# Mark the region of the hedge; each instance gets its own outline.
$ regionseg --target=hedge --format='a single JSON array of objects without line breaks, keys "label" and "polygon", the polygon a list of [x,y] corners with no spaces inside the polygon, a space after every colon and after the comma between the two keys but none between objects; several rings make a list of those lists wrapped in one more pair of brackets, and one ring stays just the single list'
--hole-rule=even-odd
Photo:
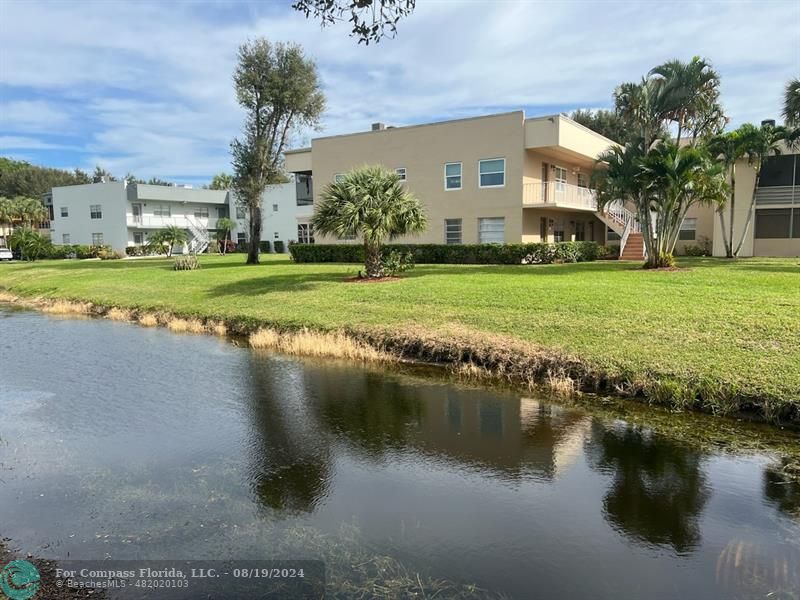
[{"label": "hedge", "polygon": [[[459,245],[431,244],[388,244],[382,247],[384,254],[396,250],[400,252],[412,252],[416,264],[546,264],[556,262],[580,262],[597,260],[601,248],[596,242],[562,242],[556,243],[491,244]],[[364,263],[364,249],[360,244],[289,244],[289,250],[294,261],[300,263],[338,262],[343,263]]]}]

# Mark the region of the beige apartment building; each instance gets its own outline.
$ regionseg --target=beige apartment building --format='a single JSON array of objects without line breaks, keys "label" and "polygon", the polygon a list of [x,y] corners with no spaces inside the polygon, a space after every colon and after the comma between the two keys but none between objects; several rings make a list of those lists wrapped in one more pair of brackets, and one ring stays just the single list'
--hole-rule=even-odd
[{"label": "beige apartment building", "polygon": [[[376,122],[369,131],[313,139],[311,147],[285,152],[285,169],[293,173],[315,203],[325,185],[354,168],[368,164],[380,164],[396,171],[414,194],[424,203],[430,224],[421,235],[398,240],[409,243],[442,243],[451,244],[592,241],[609,245],[620,244],[626,259],[641,259],[642,248],[637,219],[619,202],[600,212],[588,183],[598,155],[615,143],[562,115],[526,118],[522,110],[504,113],[414,126],[388,127]],[[763,170],[753,220],[740,256],[800,256],[800,171],[796,155],[773,156]],[[712,208],[693,207],[683,223],[676,252],[681,255],[688,245],[710,245],[715,256],[724,256],[719,218]],[[747,219],[755,178],[753,169],[743,162],[737,167],[736,226],[739,231]],[[308,216],[298,216],[298,241],[314,242]],[[345,243],[349,240],[316,239],[328,243]]]}]

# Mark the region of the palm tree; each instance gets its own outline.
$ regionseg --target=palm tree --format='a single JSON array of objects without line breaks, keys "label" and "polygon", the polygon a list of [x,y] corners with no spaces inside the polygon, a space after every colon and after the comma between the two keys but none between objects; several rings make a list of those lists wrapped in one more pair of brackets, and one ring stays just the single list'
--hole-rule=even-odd
[{"label": "palm tree", "polygon": [[13,200],[15,207],[16,215],[17,219],[21,222],[24,227],[33,227],[48,219],[49,213],[46,207],[38,199],[23,197],[18,197]]},{"label": "palm tree", "polygon": [[173,247],[176,245],[182,245],[186,243],[188,238],[185,230],[173,225],[164,228],[151,234],[148,239],[148,246],[152,247],[155,251],[159,252],[163,251],[168,257],[172,257]]},{"label": "palm tree", "polygon": [[8,238],[9,247],[16,250],[19,250],[21,259],[32,261],[42,256],[47,255],[51,247],[51,241],[33,229],[29,227],[19,227]]},{"label": "palm tree", "polygon": [[787,83],[784,94],[784,100],[783,117],[787,126],[800,127],[800,78],[794,78]]},{"label": "palm tree", "polygon": [[14,211],[12,205],[12,200],[4,197],[0,197],[0,236],[5,241],[13,222]]},{"label": "palm tree", "polygon": [[594,182],[597,192],[597,200],[600,208],[620,200],[634,207],[640,224],[647,256],[645,268],[670,267],[674,262],[673,253],[682,223],[689,209],[695,205],[719,204],[724,201],[727,190],[724,167],[714,161],[704,148],[679,147],[677,143],[664,140],[646,153],[636,144],[612,148],[598,158],[605,166],[595,171]]},{"label": "palm tree", "polygon": [[386,239],[393,239],[399,236],[420,233],[426,228],[427,220],[422,204],[401,183],[398,175],[382,166],[363,166],[347,173],[341,181],[328,184],[321,194],[321,201],[315,210],[311,223],[314,230],[319,234],[336,236],[340,238],[362,237],[364,243],[366,276],[372,278],[383,276],[383,267],[380,248]]},{"label": "palm tree", "polygon": [[227,241],[229,238],[231,230],[235,227],[236,223],[232,219],[225,217],[217,219],[216,228],[218,232],[218,236],[221,235],[217,240],[223,242],[219,245],[220,249],[220,253],[224,255],[226,251]]}]

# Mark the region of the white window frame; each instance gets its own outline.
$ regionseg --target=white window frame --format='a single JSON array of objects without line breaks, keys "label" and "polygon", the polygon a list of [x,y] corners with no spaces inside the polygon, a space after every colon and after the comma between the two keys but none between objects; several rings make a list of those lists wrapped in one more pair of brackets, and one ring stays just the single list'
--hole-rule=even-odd
[{"label": "white window frame", "polygon": [[273,212],[278,212],[279,206],[278,204],[273,204],[272,207]]},{"label": "white window frame", "polygon": [[95,220],[102,219],[102,207],[101,203],[96,205],[90,205],[90,219]]},{"label": "white window frame", "polygon": [[[145,240],[145,235],[143,231],[134,231],[133,234],[133,243],[136,244],[144,244]],[[136,241],[138,236],[140,239],[139,243]]]},{"label": "white window frame", "polygon": [[[567,188],[568,174],[568,170],[565,168],[558,165],[554,165],[554,174],[555,188],[556,192],[565,192]],[[559,177],[559,172],[563,172],[563,179]]]},{"label": "white window frame", "polygon": [[[463,189],[463,163],[459,161],[460,162],[453,162],[445,163],[443,168],[444,190],[447,191],[458,191]],[[448,187],[448,177],[457,177],[453,175],[448,176],[447,171],[447,166],[458,165],[459,167],[459,175],[457,176],[459,179],[459,187]]]},{"label": "white window frame", "polygon": [[[444,243],[447,245],[463,245],[463,218],[445,218],[444,221]],[[450,232],[448,229],[449,222],[455,222],[458,221],[458,241],[450,242],[448,236]]]},{"label": "white window frame", "polygon": [[[678,241],[695,241],[697,238],[697,218],[691,217],[686,217],[682,222],[679,229]],[[681,237],[681,233],[690,231],[694,233],[693,237],[689,238],[685,238]]]},{"label": "white window frame", "polygon": [[61,206],[60,209],[60,216],[61,218],[65,218],[69,217],[69,210],[67,206]]},{"label": "white window frame", "polygon": [[[297,239],[298,243],[307,244],[314,244],[314,239],[313,228],[310,222],[297,222]],[[305,228],[305,233],[300,233],[304,230],[302,229]]]},{"label": "white window frame", "polygon": [[274,238],[272,239],[277,240],[279,239],[279,232],[275,231],[277,232],[274,232]]},{"label": "white window frame", "polygon": [[208,219],[210,214],[207,206],[198,206],[193,209],[193,214],[195,218],[203,218]]},{"label": "white window frame", "polygon": [[242,220],[246,219],[246,211],[244,207],[237,205],[235,207],[235,215],[237,220]]},{"label": "white window frame", "polygon": [[[92,238],[92,245],[95,246],[101,246],[104,244],[103,233],[101,232],[94,232],[91,234]],[[99,244],[96,240],[96,236],[99,236]]]},{"label": "white window frame", "polygon": [[71,244],[71,238],[69,233],[63,233],[62,236],[62,243],[63,245],[67,245]]},{"label": "white window frame", "polygon": [[158,204],[153,206],[153,216],[161,218],[171,218],[171,206],[168,204]]},{"label": "white window frame", "polygon": [[397,167],[399,168],[395,168],[395,173],[400,177],[400,181],[403,182],[407,181],[407,171],[406,167]]},{"label": "white window frame", "polygon": [[[505,217],[481,217],[477,219],[478,231],[478,243],[483,244],[492,243],[505,244]],[[502,220],[503,224],[503,240],[500,242],[487,242],[482,240],[481,233],[481,226],[482,222],[488,220]]]},{"label": "white window frame", "polygon": [[335,173],[333,177],[334,184],[335,183],[340,183],[343,181],[346,174],[344,173]]},{"label": "white window frame", "polygon": [[[506,161],[505,157],[494,157],[496,158],[479,159],[478,164],[478,185],[479,189],[501,188],[505,187],[506,177]],[[481,185],[481,178],[482,174],[491,175],[499,173],[502,171],[494,171],[487,173],[481,173],[481,163],[486,162],[490,162],[493,161],[502,161],[503,165],[502,173],[503,175],[503,184],[485,185]]]}]

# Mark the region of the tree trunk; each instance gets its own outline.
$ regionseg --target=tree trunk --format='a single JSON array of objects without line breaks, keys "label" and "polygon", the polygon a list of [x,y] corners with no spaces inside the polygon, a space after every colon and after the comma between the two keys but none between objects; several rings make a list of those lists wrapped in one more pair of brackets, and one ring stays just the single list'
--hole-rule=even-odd
[{"label": "tree trunk", "polygon": [[[753,189],[752,193],[750,206],[747,218],[743,228],[739,242],[733,253],[733,257],[737,257],[742,247],[749,230],[755,210],[756,197],[760,181],[761,165],[763,163],[759,162],[757,170]],[[733,244],[733,235],[731,235],[731,244]]]},{"label": "tree trunk", "polygon": [[250,239],[246,264],[259,264],[259,248],[261,239],[262,221],[261,216],[262,210],[259,198],[257,203],[250,203],[250,220],[249,225]]},{"label": "tree trunk", "polygon": [[380,245],[365,241],[364,247],[365,253],[365,266],[366,276],[369,278],[378,278],[383,276],[383,267],[381,259],[381,252]]}]

